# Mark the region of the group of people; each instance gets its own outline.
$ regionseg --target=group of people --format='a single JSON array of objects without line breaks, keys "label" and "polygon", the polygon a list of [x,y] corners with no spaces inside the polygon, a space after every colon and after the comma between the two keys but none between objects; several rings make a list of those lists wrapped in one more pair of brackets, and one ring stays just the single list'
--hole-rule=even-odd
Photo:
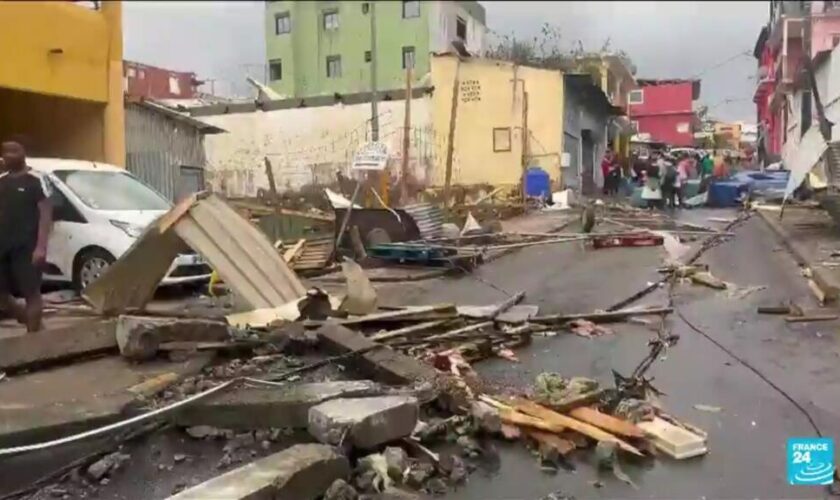
[{"label": "group of people", "polygon": [[[688,179],[701,178],[700,192],[713,177],[726,177],[726,164],[721,158],[718,162],[708,152],[700,151],[695,153],[685,152],[675,155],[662,152],[654,152],[648,157],[644,158],[634,154],[631,158],[627,181],[632,185],[642,187],[641,197],[646,207],[659,209],[685,207],[685,187]],[[603,181],[603,194],[609,196],[617,194],[625,177],[622,167],[613,151],[609,150],[605,153],[601,166]]]}]

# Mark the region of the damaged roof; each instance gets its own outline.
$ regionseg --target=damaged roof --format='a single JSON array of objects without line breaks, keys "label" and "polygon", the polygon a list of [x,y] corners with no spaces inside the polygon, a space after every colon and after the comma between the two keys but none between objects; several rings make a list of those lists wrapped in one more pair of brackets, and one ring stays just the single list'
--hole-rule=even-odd
[{"label": "damaged roof", "polygon": [[624,115],[625,111],[621,107],[613,106],[609,99],[604,93],[601,88],[593,83],[591,75],[587,73],[575,74],[567,74],[564,75],[564,81],[569,87],[578,90],[584,98],[607,110],[610,115],[617,116]]},{"label": "damaged roof", "polygon": [[126,98],[126,104],[133,104],[154,112],[159,113],[173,120],[195,128],[202,134],[212,134],[227,133],[225,129],[206,123],[162,104],[146,98]]}]

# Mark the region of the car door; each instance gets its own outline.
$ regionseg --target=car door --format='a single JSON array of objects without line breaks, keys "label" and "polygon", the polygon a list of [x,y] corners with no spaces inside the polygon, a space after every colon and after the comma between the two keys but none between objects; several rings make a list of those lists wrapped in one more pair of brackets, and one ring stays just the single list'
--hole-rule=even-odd
[{"label": "car door", "polygon": [[50,191],[50,198],[53,208],[53,227],[49,237],[45,278],[53,280],[68,281],[72,280],[73,270],[73,260],[79,248],[78,236],[83,229],[87,222],[82,214],[69,200],[57,185],[46,177],[47,186]]}]

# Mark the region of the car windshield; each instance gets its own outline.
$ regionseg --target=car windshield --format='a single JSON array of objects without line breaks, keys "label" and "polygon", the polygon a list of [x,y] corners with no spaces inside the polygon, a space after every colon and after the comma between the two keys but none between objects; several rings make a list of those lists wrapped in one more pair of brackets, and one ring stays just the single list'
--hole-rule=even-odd
[{"label": "car windshield", "polygon": [[171,206],[169,202],[153,190],[132,176],[124,172],[108,171],[74,170],[60,170],[53,173],[63,182],[89,207],[100,210],[168,210]]}]

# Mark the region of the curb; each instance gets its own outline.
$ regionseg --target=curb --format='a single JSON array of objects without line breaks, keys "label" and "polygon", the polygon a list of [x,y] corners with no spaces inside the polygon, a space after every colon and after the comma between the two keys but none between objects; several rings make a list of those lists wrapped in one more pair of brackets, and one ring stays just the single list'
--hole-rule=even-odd
[{"label": "curb", "polygon": [[830,276],[823,270],[815,266],[811,260],[807,257],[807,252],[789,233],[778,221],[774,216],[776,212],[767,212],[759,209],[757,211],[761,218],[774,233],[798,264],[811,270],[812,278],[813,281],[826,297],[826,302],[832,302],[836,301],[840,292],[840,287],[834,284],[837,280]]}]

